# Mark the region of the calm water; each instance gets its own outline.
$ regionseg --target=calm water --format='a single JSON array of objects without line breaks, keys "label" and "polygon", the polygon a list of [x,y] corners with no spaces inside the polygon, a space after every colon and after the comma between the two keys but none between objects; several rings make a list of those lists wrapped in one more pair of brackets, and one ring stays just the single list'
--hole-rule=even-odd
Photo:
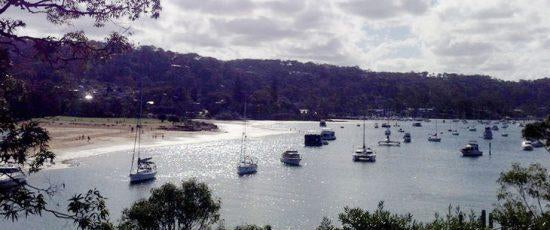
[{"label": "calm water", "polygon": [[[524,165],[534,162],[542,163],[546,168],[550,167],[549,155],[542,147],[528,153],[520,150],[520,129],[515,125],[493,132],[492,155],[488,155],[489,141],[482,140],[483,126],[476,123],[478,132],[468,132],[465,127],[470,124],[438,122],[439,131],[443,131],[441,144],[427,142],[427,134],[435,131],[435,122],[423,123],[423,127],[412,127],[410,122],[400,122],[401,127],[412,134],[413,141],[408,144],[402,143],[401,147],[380,147],[375,144],[384,138],[384,128],[373,129],[374,120],[367,122],[367,142],[378,154],[376,163],[354,163],[351,156],[354,149],[362,144],[362,128],[356,126],[358,121],[327,123],[336,132],[337,139],[320,148],[303,148],[303,132],[319,128],[317,122],[289,123],[276,124],[273,128],[294,129],[296,133],[255,138],[248,142],[248,151],[259,159],[259,171],[256,175],[237,177],[235,166],[239,158],[240,141],[236,140],[223,141],[148,149],[144,149],[145,155],[153,155],[159,171],[155,182],[133,186],[128,185],[128,175],[131,153],[126,151],[78,160],[81,165],[73,168],[43,171],[29,179],[33,184],[65,183],[66,187],[50,202],[63,208],[71,194],[83,192],[96,186],[107,198],[113,221],[118,219],[123,208],[131,205],[135,200],[148,197],[150,189],[157,187],[166,182],[176,182],[194,177],[208,184],[216,196],[222,200],[222,217],[228,227],[246,223],[263,225],[270,224],[277,229],[312,229],[319,224],[324,215],[336,220],[337,214],[346,206],[374,209],[379,201],[385,201],[387,208],[402,213],[410,212],[419,220],[430,220],[436,212],[445,212],[450,204],[472,210],[490,209],[496,200],[497,180],[500,172],[509,168],[512,162],[520,162]],[[21,219],[18,223],[3,222],[0,229],[74,229],[73,223],[46,216],[42,218]],[[279,162],[280,153],[289,148],[297,149],[303,156],[302,167],[286,167]],[[477,140],[485,155],[475,159],[460,157],[458,150],[470,139]],[[392,128],[392,137],[400,141],[403,133],[398,133],[396,128]],[[459,130],[461,136],[453,136],[446,130],[451,127]],[[501,137],[502,132],[509,133],[509,137]]]}]

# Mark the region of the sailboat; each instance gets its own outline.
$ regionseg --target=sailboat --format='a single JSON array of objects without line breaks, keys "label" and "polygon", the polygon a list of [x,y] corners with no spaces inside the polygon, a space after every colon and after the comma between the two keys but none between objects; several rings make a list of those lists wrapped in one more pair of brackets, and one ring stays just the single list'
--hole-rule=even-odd
[{"label": "sailboat", "polygon": [[363,144],[362,148],[357,149],[353,155],[353,161],[358,161],[375,162],[376,160],[376,155],[372,149],[366,147],[365,138],[365,126],[366,128],[365,120],[363,120]]},{"label": "sailboat", "polygon": [[244,125],[241,144],[241,158],[237,166],[237,171],[238,175],[240,175],[253,174],[257,172],[257,164],[256,160],[252,157],[248,155],[245,154],[246,130],[247,121],[246,118],[246,104],[245,102],[244,115]]},{"label": "sailboat", "polygon": [[434,134],[433,134],[428,137],[428,141],[433,142],[441,142],[441,138],[438,135],[437,125],[437,121],[436,119],[435,128],[436,129]]},{"label": "sailboat", "polygon": [[[138,118],[136,122],[136,132],[132,157],[132,162],[129,175],[130,179],[130,183],[137,183],[152,180],[154,180],[157,172],[156,165],[153,161],[151,157],[141,158],[140,149],[141,134],[142,122],[141,124],[142,108],[143,99],[142,92],[142,88],[140,85],[140,107],[139,114]],[[137,164],[134,172],[134,164],[137,154]]]}]

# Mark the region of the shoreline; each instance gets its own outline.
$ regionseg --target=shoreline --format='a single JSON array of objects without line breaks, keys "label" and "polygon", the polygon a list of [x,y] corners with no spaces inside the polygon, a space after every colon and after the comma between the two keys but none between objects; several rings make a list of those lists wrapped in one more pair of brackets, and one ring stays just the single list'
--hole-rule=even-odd
[{"label": "shoreline", "polygon": [[[134,142],[135,132],[128,128],[128,124],[122,124],[118,126],[112,125],[99,124],[91,122],[87,123],[82,122],[77,125],[73,125],[61,122],[57,124],[50,122],[42,122],[41,126],[45,128],[50,133],[51,139],[50,143],[51,147],[50,150],[56,154],[55,163],[43,169],[56,169],[70,167],[74,164],[77,159],[123,151],[131,151],[134,147]],[[141,148],[151,148],[185,144],[193,144],[221,140],[237,139],[241,137],[243,129],[243,125],[242,121],[231,121],[209,120],[207,121],[218,126],[218,129],[214,131],[173,131],[159,130],[145,124],[142,135]],[[249,121],[247,125],[247,136],[252,137],[259,137],[289,133],[294,132],[289,129],[276,128],[272,127],[277,124],[286,123],[285,121]]]}]

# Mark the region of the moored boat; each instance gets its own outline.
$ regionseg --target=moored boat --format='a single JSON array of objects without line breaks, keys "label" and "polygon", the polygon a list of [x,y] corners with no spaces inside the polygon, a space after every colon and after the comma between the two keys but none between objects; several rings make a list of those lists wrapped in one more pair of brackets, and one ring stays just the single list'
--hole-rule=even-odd
[{"label": "moored boat", "polygon": [[298,166],[300,165],[301,157],[297,150],[288,150],[282,153],[280,161],[288,165]]},{"label": "moored boat", "polygon": [[462,154],[462,156],[467,157],[478,157],[483,155],[483,152],[479,150],[479,147],[476,141],[470,141],[466,146],[460,150]]}]

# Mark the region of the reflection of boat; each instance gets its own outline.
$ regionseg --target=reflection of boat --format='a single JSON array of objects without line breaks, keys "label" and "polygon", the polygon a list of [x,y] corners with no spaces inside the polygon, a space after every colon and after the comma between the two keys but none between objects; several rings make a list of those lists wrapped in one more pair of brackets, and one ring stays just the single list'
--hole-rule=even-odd
[{"label": "reflection of boat", "polygon": [[291,165],[298,166],[300,165],[301,157],[297,150],[288,150],[283,153],[282,153],[280,161],[286,164]]},{"label": "reflection of boat", "polygon": [[25,174],[21,171],[21,169],[14,164],[6,164],[0,166],[0,189],[10,188],[14,187],[18,185],[21,185],[26,182],[26,178]]},{"label": "reflection of boat", "polygon": [[475,157],[482,156],[483,154],[483,152],[479,150],[479,147],[476,141],[470,141],[465,147],[461,149],[462,156],[467,157]]},{"label": "reflection of boat", "polygon": [[410,143],[411,141],[411,137],[410,133],[405,133],[403,137],[404,144],[405,143]]},{"label": "reflection of boat", "polygon": [[534,149],[533,148],[531,141],[526,140],[524,141],[523,141],[521,145],[522,149],[526,151],[530,151]]},{"label": "reflection of boat", "polygon": [[364,122],[363,127],[363,144],[362,148],[357,149],[354,154],[353,157],[353,161],[358,161],[375,162],[376,160],[376,155],[372,150],[372,149],[366,147],[365,127],[366,125]]},{"label": "reflection of boat", "polygon": [[491,140],[493,138],[491,128],[489,127],[485,127],[484,135],[483,138],[487,140]]},{"label": "reflection of boat", "polygon": [[320,133],[322,139],[325,140],[334,140],[336,139],[335,134],[336,133],[332,130],[327,128],[325,128],[321,131],[321,135]]}]

